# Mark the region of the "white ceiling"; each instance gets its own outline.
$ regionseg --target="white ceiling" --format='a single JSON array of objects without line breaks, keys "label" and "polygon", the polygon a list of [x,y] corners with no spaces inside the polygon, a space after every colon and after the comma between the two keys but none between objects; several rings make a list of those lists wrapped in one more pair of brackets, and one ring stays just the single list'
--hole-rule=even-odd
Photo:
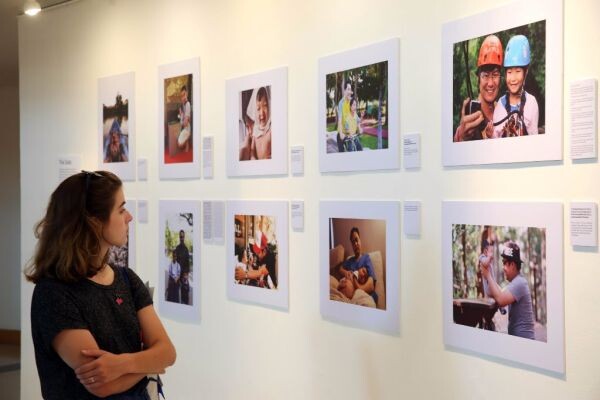
[{"label": "white ceiling", "polygon": [[[13,85],[18,85],[18,39],[17,16],[23,13],[23,6],[26,0],[0,0],[0,86]],[[43,9],[64,2],[64,0],[37,0]]]}]

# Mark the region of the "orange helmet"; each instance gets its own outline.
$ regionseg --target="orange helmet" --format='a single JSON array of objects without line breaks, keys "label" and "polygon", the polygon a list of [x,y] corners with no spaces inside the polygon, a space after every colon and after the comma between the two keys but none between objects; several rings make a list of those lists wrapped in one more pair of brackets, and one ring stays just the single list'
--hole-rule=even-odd
[{"label": "orange helmet", "polygon": [[497,36],[493,35],[488,35],[484,40],[480,48],[479,55],[477,62],[477,66],[478,68],[484,65],[498,65],[500,68],[503,64],[503,50],[502,45],[500,40]]}]

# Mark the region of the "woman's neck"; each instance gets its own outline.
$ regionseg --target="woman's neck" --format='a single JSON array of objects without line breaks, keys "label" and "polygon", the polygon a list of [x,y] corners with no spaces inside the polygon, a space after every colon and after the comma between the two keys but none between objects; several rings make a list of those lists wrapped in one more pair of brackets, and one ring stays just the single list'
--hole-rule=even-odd
[{"label": "woman's neck", "polygon": [[104,264],[102,268],[93,276],[89,279],[94,282],[103,285],[109,285],[113,283],[114,277],[114,272],[112,268],[108,264]]}]

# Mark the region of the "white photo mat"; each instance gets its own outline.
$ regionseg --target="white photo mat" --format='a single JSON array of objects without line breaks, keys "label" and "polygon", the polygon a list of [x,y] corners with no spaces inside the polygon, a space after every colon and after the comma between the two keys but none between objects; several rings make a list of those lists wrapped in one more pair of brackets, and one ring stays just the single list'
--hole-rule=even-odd
[{"label": "white photo mat", "polygon": [[[201,249],[200,245],[202,232],[200,224],[201,218],[201,207],[199,201],[185,200],[159,200],[159,214],[158,251],[157,257],[158,269],[158,297],[159,310],[162,316],[174,319],[190,322],[200,322],[200,301],[201,295],[200,291],[201,269]],[[165,254],[165,237],[166,219],[180,213],[191,213],[193,216],[193,236],[192,240],[193,246],[192,263],[193,278],[190,287],[192,290],[192,305],[180,304],[165,300],[165,295],[168,282],[165,282],[165,271],[168,271],[169,260]],[[170,230],[175,230],[179,231],[178,227],[170,227]]]},{"label": "white photo mat", "polygon": [[[288,173],[288,70],[286,66],[250,75],[228,79],[226,83],[226,109],[227,161],[227,176],[235,176],[279,175]],[[239,161],[240,145],[239,136],[241,111],[240,98],[241,92],[266,86],[270,86],[271,97],[269,106],[270,110],[272,136],[271,141],[271,159]]]},{"label": "white photo mat", "polygon": [[[400,237],[399,233],[400,203],[393,201],[337,201],[329,200],[320,202],[319,228],[320,304],[320,310],[323,317],[330,320],[366,329],[397,335],[400,331],[400,296],[399,292],[400,264]],[[330,218],[385,220],[385,241],[386,245],[385,284],[386,309],[384,310],[340,302],[330,299],[330,270],[329,225]]]},{"label": "white photo mat", "polygon": [[[98,140],[98,164],[100,170],[107,170],[116,174],[121,180],[130,181],[135,180],[135,165],[136,161],[135,154],[136,123],[135,112],[135,72],[130,72],[122,74],[106,77],[98,79]],[[127,130],[128,134],[128,161],[124,162],[105,162],[103,131],[104,131],[103,110],[103,105],[115,105],[116,95],[121,95],[123,100],[127,100],[128,104]]]},{"label": "white photo mat", "polygon": [[[442,28],[442,157],[444,166],[469,165],[554,160],[562,160],[562,139],[563,121],[562,117],[563,75],[563,0],[533,1],[520,0],[514,3],[479,14],[444,24]],[[478,140],[463,142],[453,142],[453,44],[466,40],[506,30],[542,20],[546,20],[545,124],[546,134],[488,140]],[[532,57],[535,57],[535,49],[532,49]],[[505,51],[506,43],[502,43]]]},{"label": "white photo mat", "polygon": [[[442,205],[442,248],[443,306],[444,344],[508,360],[561,374],[565,371],[563,264],[563,207],[562,203],[536,202],[524,203],[502,202],[478,202],[444,201]],[[454,224],[528,227],[546,228],[546,272],[547,342],[532,340],[454,323],[453,316],[452,229]]]},{"label": "white photo mat", "polygon": [[[159,178],[164,179],[200,178],[200,155],[201,149],[200,126],[200,58],[192,58],[192,59],[159,66],[158,71],[158,80],[157,84],[158,92],[158,111],[157,132],[158,142]],[[164,80],[170,78],[192,74],[192,92],[188,92],[188,98],[192,104],[192,125],[193,161],[180,163],[164,163],[164,156],[165,147],[164,132],[165,105],[164,92]]]},{"label": "white photo mat", "polygon": [[[288,242],[289,231],[288,216],[288,201],[248,201],[236,200],[227,202],[226,219],[226,255],[225,259],[227,296],[231,299],[244,302],[249,302],[281,309],[287,310],[289,306],[289,275]],[[277,240],[277,262],[278,268],[277,289],[273,290],[239,284],[235,283],[234,275],[235,271],[235,242],[235,215],[271,216],[275,218],[275,233]]]},{"label": "white photo mat", "polygon": [[[400,89],[399,80],[400,67],[399,65],[400,41],[397,37],[373,44],[320,58],[319,63],[318,104],[318,130],[319,164],[321,172],[393,169],[399,168],[399,135],[400,131],[399,116],[399,93]],[[326,138],[327,134],[326,125],[326,75],[377,63],[388,61],[387,104],[388,132],[388,149],[369,150],[339,153],[327,153]]]}]

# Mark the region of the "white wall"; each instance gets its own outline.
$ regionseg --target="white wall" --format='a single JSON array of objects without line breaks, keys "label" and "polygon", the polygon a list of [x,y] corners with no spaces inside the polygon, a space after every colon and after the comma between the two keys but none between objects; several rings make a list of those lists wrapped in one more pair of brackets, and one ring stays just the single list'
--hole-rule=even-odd
[{"label": "white wall", "polygon": [[0,329],[19,330],[20,326],[20,253],[21,238],[20,233],[20,193],[19,158],[19,89],[17,85],[0,85],[0,139],[2,143],[0,147],[0,184],[2,188],[0,192],[0,255],[0,273],[2,277],[0,281]]},{"label": "white wall", "polygon": [[[290,232],[290,309],[284,312],[228,301],[225,294],[225,247],[202,245],[201,324],[193,325],[163,320],[179,351],[177,363],[165,376],[169,399],[237,398],[332,398],[501,399],[505,398],[600,399],[600,383],[596,361],[600,356],[600,318],[597,285],[599,251],[575,251],[565,242],[566,377],[559,378],[509,363],[444,348],[442,334],[441,281],[441,203],[442,199],[505,200],[597,200],[600,194],[598,162],[574,164],[570,161],[477,168],[444,169],[441,165],[440,127],[441,23],[496,7],[499,2],[490,0],[427,1],[230,1],[86,0],[42,14],[35,19],[19,20],[21,105],[22,263],[31,256],[35,243],[30,227],[42,215],[49,193],[56,184],[55,158],[58,153],[82,153],[85,168],[96,167],[96,78],[128,71],[136,71],[137,155],[149,159],[149,182],[126,183],[127,195],[150,200],[150,223],[137,226],[139,273],[156,283],[157,200],[161,197],[203,199],[305,199],[305,232]],[[318,302],[318,200],[339,198],[342,192],[350,199],[419,199],[423,202],[422,237],[401,240],[401,335],[394,337],[330,323],[320,318]],[[317,160],[317,61],[318,57],[392,37],[401,37],[401,131],[422,133],[422,169],[416,172],[403,171],[320,175]],[[303,177],[225,179],[225,79],[283,65],[289,66],[289,142],[306,146],[306,169]],[[158,182],[156,159],[157,65],[200,55],[201,59],[201,134],[215,136],[215,180]],[[600,75],[598,14],[600,5],[596,0],[565,1],[565,84],[576,78]],[[21,382],[23,399],[40,398],[30,334],[29,311],[32,284],[22,283],[23,352]],[[510,179],[515,188],[509,193],[498,183]],[[568,107],[564,104],[565,132],[568,126]]]}]

